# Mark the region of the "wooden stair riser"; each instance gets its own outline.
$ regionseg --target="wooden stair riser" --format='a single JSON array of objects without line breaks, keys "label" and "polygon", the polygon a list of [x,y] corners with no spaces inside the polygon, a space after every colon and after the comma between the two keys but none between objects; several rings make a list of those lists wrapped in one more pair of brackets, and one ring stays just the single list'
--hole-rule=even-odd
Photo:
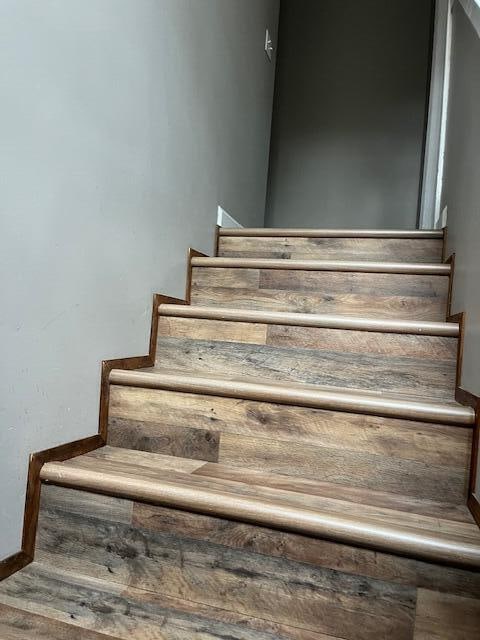
[{"label": "wooden stair riser", "polygon": [[453,505],[464,502],[468,483],[468,461],[471,444],[471,429],[459,427],[291,406],[271,403],[112,385],[110,395],[108,442],[114,446],[179,456],[315,479],[363,489],[386,491],[403,495],[434,500],[439,496]]},{"label": "wooden stair riser", "polygon": [[452,400],[455,387],[457,340],[452,338],[379,333],[372,332],[284,326],[249,323],[166,317],[160,315],[156,357],[158,366],[165,362],[173,369],[193,373],[209,372],[215,375],[237,375],[306,383],[411,394],[442,400]]},{"label": "wooden stair riser", "polygon": [[480,587],[480,574],[402,558],[298,535],[213,517],[183,512],[138,502],[55,487],[44,487],[37,546],[37,560],[48,566],[112,583],[122,592],[129,589],[143,589],[163,597],[179,598],[272,623],[283,624],[309,632],[356,640],[384,637],[411,638],[419,589],[433,589],[461,597],[476,595]]},{"label": "wooden stair riser", "polygon": [[218,256],[229,257],[295,259],[344,260],[384,261],[391,262],[433,263],[442,261],[443,240],[435,238],[431,239],[371,238],[313,238],[291,237],[245,237],[219,236]]},{"label": "wooden stair riser", "polygon": [[291,312],[340,314],[366,317],[444,321],[446,316],[449,276],[320,271],[308,271],[294,270],[194,267],[192,271],[191,304]]},{"label": "wooden stair riser", "polygon": [[128,587],[106,580],[101,580],[58,569],[47,564],[34,563],[23,572],[13,577],[4,593],[0,593],[0,600],[10,604],[0,604],[0,637],[4,640],[97,640],[188,640],[194,638],[207,638],[211,640],[318,640],[325,640],[325,636],[292,627],[183,599],[170,597],[147,590]]}]

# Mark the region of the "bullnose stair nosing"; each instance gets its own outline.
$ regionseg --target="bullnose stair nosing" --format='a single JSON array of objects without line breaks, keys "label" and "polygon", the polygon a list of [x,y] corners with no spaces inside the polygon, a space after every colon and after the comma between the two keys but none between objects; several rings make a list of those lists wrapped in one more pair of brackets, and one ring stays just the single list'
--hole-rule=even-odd
[{"label": "bullnose stair nosing", "polygon": [[437,422],[461,426],[473,426],[476,414],[472,408],[457,404],[444,404],[425,401],[401,399],[391,396],[347,389],[340,389],[298,384],[287,386],[270,382],[252,382],[247,379],[229,379],[153,371],[112,369],[109,378],[110,384],[209,395],[316,408],[432,422]]},{"label": "bullnose stair nosing", "polygon": [[375,548],[382,551],[471,568],[480,568],[480,546],[468,541],[439,534],[435,535],[416,531],[408,527],[393,526],[370,519],[356,516],[340,515],[323,510],[287,505],[271,499],[247,496],[196,486],[190,487],[181,482],[139,477],[129,477],[111,470],[102,470],[100,463],[98,470],[80,468],[59,462],[50,462],[43,466],[40,476],[42,481],[63,486],[102,493],[212,515],[334,540],[345,543]]},{"label": "bullnose stair nosing", "polygon": [[265,269],[286,270],[323,271],[397,274],[449,276],[451,272],[451,265],[447,263],[412,263],[390,262],[355,261],[323,260],[307,260],[264,258],[200,257],[192,257],[191,262],[192,267],[221,268]]},{"label": "bullnose stair nosing", "polygon": [[441,239],[445,236],[443,230],[428,229],[424,230],[399,230],[377,229],[319,229],[307,228],[303,229],[285,228],[219,228],[219,236],[254,237],[284,237],[317,238],[361,238],[406,239]]},{"label": "bullnose stair nosing", "polygon": [[322,328],[365,331],[446,337],[459,337],[459,324],[455,322],[416,321],[381,319],[325,314],[312,314],[289,312],[282,312],[190,305],[160,304],[157,311],[161,316],[229,321]]}]

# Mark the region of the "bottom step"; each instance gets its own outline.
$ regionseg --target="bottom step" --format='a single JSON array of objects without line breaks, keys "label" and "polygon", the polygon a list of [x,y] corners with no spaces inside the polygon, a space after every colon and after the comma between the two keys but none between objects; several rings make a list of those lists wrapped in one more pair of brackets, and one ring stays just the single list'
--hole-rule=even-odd
[{"label": "bottom step", "polygon": [[121,498],[51,485],[43,485],[35,563],[0,583],[0,639],[96,640],[107,639],[138,640],[425,640],[429,638],[476,640],[480,610],[480,573],[418,561],[301,535]]},{"label": "bottom step", "polygon": [[225,466],[220,464],[108,447],[103,448],[65,462],[51,462],[43,467],[40,478],[44,481],[68,487],[84,489],[201,513],[234,519],[412,557],[480,570],[480,531],[464,507],[456,507],[394,495],[389,500],[382,493],[354,490],[312,480]]}]

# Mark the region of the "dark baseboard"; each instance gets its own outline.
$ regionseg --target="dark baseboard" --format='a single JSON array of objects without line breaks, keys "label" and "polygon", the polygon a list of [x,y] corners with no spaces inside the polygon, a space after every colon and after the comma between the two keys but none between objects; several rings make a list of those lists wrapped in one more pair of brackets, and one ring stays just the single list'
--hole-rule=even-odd
[{"label": "dark baseboard", "polygon": [[0,562],[0,581],[6,579],[14,573],[18,571],[23,568],[31,562],[33,558],[22,551],[20,551],[6,558]]}]

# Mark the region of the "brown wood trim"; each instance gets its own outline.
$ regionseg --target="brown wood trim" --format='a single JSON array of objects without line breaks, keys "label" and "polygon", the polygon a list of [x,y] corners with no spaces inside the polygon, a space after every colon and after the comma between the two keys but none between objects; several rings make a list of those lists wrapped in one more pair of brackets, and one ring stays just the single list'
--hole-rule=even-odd
[{"label": "brown wood trim", "polygon": [[443,237],[442,256],[442,262],[445,262],[447,251],[447,249],[448,227],[446,226],[442,229],[443,233]]},{"label": "brown wood trim", "polygon": [[196,250],[190,247],[187,253],[187,272],[186,281],[185,298],[186,304],[191,304],[191,293],[192,271],[192,258],[197,257],[208,257],[207,255]]},{"label": "brown wood trim", "polygon": [[40,479],[40,472],[43,465],[48,462],[57,461],[63,461],[87,453],[104,445],[104,441],[99,433],[76,441],[67,443],[48,449],[31,454],[29,462],[22,540],[20,562],[13,566],[12,573],[20,569],[33,559],[40,501],[41,484]]},{"label": "brown wood trim", "polygon": [[[470,470],[469,483],[469,498],[472,498],[477,492],[476,482],[478,473],[480,437],[480,398],[476,396],[476,404],[475,408],[476,414],[476,419],[473,433],[472,444],[472,449]],[[477,522],[480,527],[480,523],[477,519]],[[476,499],[478,505],[478,499],[474,498]]]},{"label": "brown wood trim", "polygon": [[480,502],[475,494],[471,494],[468,499],[467,504],[472,514],[475,521],[480,528]]},{"label": "brown wood trim", "polygon": [[458,403],[473,408],[475,412],[475,418],[472,441],[471,456],[469,479],[469,493],[467,503],[478,525],[480,526],[480,505],[476,496],[477,487],[476,486],[476,480],[478,472],[480,439],[480,397],[475,395],[459,386],[457,386],[455,393],[455,398]]},{"label": "brown wood trim", "polygon": [[459,403],[466,406],[470,406],[471,408],[476,409],[479,399],[477,396],[466,390],[460,387],[457,387],[455,393],[455,400]]},{"label": "brown wood trim", "polygon": [[20,551],[6,558],[0,562],[0,581],[4,580],[17,571],[18,571],[30,563],[33,559],[32,557],[22,551]]},{"label": "brown wood trim", "polygon": [[155,361],[158,330],[158,307],[162,304],[169,304],[182,305],[187,304],[186,301],[161,294],[154,294],[153,296],[149,345],[149,353],[144,356],[137,356],[125,358],[106,360],[102,361],[99,415],[99,432],[105,442],[107,438],[108,420],[109,390],[109,377],[111,369],[117,369],[130,370],[149,367],[154,365]]},{"label": "brown wood trim", "polygon": [[461,377],[463,362],[464,339],[465,319],[465,314],[463,311],[452,316],[448,316],[447,321],[449,323],[454,323],[458,325],[459,329],[459,334],[457,344],[457,351],[456,374],[456,389],[460,388],[461,382]]},{"label": "brown wood trim", "polygon": [[214,257],[218,257],[219,246],[220,236],[220,226],[216,224],[215,228],[214,243]]},{"label": "brown wood trim", "polygon": [[447,322],[453,322],[458,323],[460,331],[459,335],[457,351],[456,383],[455,396],[455,400],[460,404],[471,407],[475,412],[475,419],[473,427],[473,432],[470,464],[468,498],[467,503],[477,523],[480,527],[480,505],[475,495],[477,473],[479,461],[480,433],[480,397],[477,396],[461,387],[462,377],[465,325],[466,312],[460,312],[447,318]]},{"label": "brown wood trim", "polygon": [[450,266],[449,281],[447,299],[447,310],[446,314],[447,318],[452,315],[452,311],[451,307],[452,307],[453,289],[455,266],[455,253],[452,253],[444,262],[444,264],[449,264]]},{"label": "brown wood trim", "polygon": [[161,304],[180,305],[187,305],[186,301],[181,299],[160,294],[153,294],[153,302],[151,320],[151,326],[149,346],[149,357],[155,362],[157,342],[158,332],[158,324],[159,318],[158,309]]}]

